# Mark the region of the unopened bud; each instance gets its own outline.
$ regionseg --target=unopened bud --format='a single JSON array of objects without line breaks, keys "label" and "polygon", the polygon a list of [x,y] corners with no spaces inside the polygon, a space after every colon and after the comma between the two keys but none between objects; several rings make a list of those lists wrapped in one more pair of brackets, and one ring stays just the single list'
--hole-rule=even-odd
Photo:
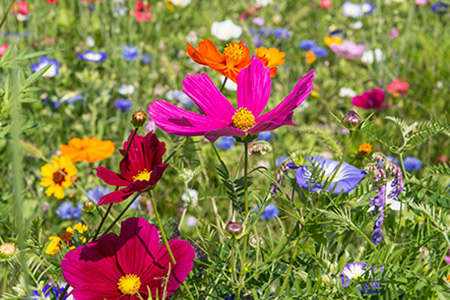
[{"label": "unopened bud", "polygon": [[94,211],[96,206],[94,202],[90,200],[86,200],[88,201],[85,201],[84,206],[84,210],[89,213],[93,212]]},{"label": "unopened bud", "polygon": [[236,222],[229,222],[226,226],[226,231],[231,235],[235,237],[238,237],[243,231],[243,227],[240,223]]},{"label": "unopened bud", "polygon": [[146,113],[142,111],[136,111],[132,116],[132,124],[137,128],[143,127],[144,124],[147,118]]},{"label": "unopened bud", "polygon": [[5,243],[0,246],[0,253],[4,255],[5,256],[9,256],[13,255],[16,251],[17,250],[14,244],[10,243]]},{"label": "unopened bud", "polygon": [[361,119],[359,115],[355,112],[354,111],[350,111],[343,117],[342,121],[345,126],[349,129],[353,129],[357,128],[360,124],[361,123]]}]

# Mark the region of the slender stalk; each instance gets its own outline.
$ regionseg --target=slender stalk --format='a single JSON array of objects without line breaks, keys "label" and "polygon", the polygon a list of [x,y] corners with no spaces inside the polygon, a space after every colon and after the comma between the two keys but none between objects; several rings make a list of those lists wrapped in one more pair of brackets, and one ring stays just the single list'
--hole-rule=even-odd
[{"label": "slender stalk", "polygon": [[222,85],[220,89],[220,92],[222,92],[228,79],[228,77],[225,77],[225,78]]},{"label": "slender stalk", "polygon": [[104,234],[108,233],[120,219],[131,206],[133,203],[137,198],[140,194],[138,192],[127,205],[121,212],[114,220],[110,225],[103,233]]},{"label": "slender stalk", "polygon": [[15,2],[15,0],[12,0],[10,6],[6,9],[2,18],[0,22],[0,27],[1,29],[4,24],[6,20],[7,16],[9,12],[12,8]]},{"label": "slender stalk", "polygon": [[186,138],[188,137],[184,138],[182,142],[174,149],[164,161],[164,163],[167,163],[172,157],[186,142],[188,138]]},{"label": "slender stalk", "polygon": [[4,295],[6,294],[7,284],[8,270],[7,266],[8,267],[6,263],[5,263],[4,267],[2,268],[4,268],[4,272],[2,280],[3,280],[2,290],[2,294]]},{"label": "slender stalk", "polygon": [[104,224],[104,223],[112,208],[113,203],[110,203],[108,206],[106,213],[104,214],[98,227],[95,234],[94,235],[91,241],[94,241],[98,236]]},{"label": "slender stalk", "polygon": [[298,245],[300,241],[300,237],[299,236],[295,245],[295,249],[292,257],[291,260],[286,276],[284,280],[278,296],[277,298],[279,299],[283,299],[281,298],[285,289],[291,272],[297,255],[298,253]]},{"label": "slender stalk", "polygon": [[64,289],[60,295],[58,299],[59,300],[64,300],[64,296],[65,296],[67,292],[70,287],[69,283],[68,285],[67,283],[65,287],[64,288]]},{"label": "slender stalk", "polygon": [[[153,211],[157,220],[158,226],[162,236],[165,245],[167,249],[173,263],[174,264],[176,264],[176,261],[170,248],[165,232],[162,225],[155,201],[150,191],[148,191],[152,205],[153,209]],[[194,300],[193,296],[190,291],[186,284],[184,280],[183,284],[191,299]]]},{"label": "slender stalk", "polygon": [[351,143],[353,132],[354,131],[350,131],[349,136],[344,152],[340,161],[339,164],[336,169],[333,173],[331,177],[328,181],[326,186],[324,190],[327,191],[337,174],[343,163],[349,151]]},{"label": "slender stalk", "polygon": [[231,262],[232,280],[233,284],[235,284],[237,282],[236,267],[235,248],[236,244],[236,240],[234,237],[233,239],[231,253]]}]

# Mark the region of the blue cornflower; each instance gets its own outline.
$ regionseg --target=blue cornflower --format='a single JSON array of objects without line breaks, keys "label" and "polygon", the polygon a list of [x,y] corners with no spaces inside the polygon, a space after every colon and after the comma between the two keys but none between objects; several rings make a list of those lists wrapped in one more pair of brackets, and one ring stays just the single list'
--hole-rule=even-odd
[{"label": "blue cornflower", "polygon": [[37,63],[31,65],[31,69],[33,72],[37,72],[43,68],[48,67],[46,66],[50,65],[52,66],[41,76],[44,77],[54,77],[58,75],[59,74],[59,70],[60,62],[57,60],[48,58],[47,56],[42,56]]},{"label": "blue cornflower", "polygon": [[311,50],[315,56],[319,58],[323,57],[327,57],[328,55],[328,51],[324,48],[317,46],[316,46],[311,49]]},{"label": "blue cornflower", "polygon": [[[320,175],[323,175],[322,181],[315,181],[311,178],[313,174],[311,168],[307,165],[298,167],[294,166],[297,169],[295,175],[297,183],[304,189],[309,190],[313,192],[318,191],[322,191],[328,184],[328,180],[330,180],[339,164],[339,162],[337,161],[326,159],[316,155],[313,157],[306,157],[306,159],[311,165],[318,169]],[[327,191],[331,193],[332,189],[334,194],[347,193],[355,188],[358,183],[364,178],[367,173],[363,170],[361,170],[345,162],[343,163],[330,184]]]},{"label": "blue cornflower", "polygon": [[266,37],[267,37],[274,34],[274,29],[270,27],[262,27],[258,29],[258,32],[261,36]]},{"label": "blue cornflower", "polygon": [[127,111],[131,109],[132,107],[132,102],[127,99],[123,98],[119,98],[114,102],[114,106],[118,109],[122,111]]},{"label": "blue cornflower", "polygon": [[225,151],[230,149],[234,147],[236,141],[234,137],[233,137],[224,136],[220,137],[216,143],[216,146],[220,149]]},{"label": "blue cornflower", "polygon": [[270,141],[272,139],[272,135],[271,131],[263,131],[261,132],[260,132],[257,139],[260,140],[266,141]]},{"label": "blue cornflower", "polygon": [[98,187],[96,188],[87,190],[87,199],[93,201],[98,202],[101,197],[107,194],[111,193],[111,191],[109,188],[105,187]]},{"label": "blue cornflower", "polygon": [[94,63],[98,63],[103,61],[107,58],[107,54],[103,52],[95,52],[88,50],[87,50],[82,54],[78,54],[77,57],[81,60],[82,60]]},{"label": "blue cornflower", "polygon": [[313,40],[302,40],[299,45],[301,49],[307,51],[317,46],[316,42]]},{"label": "blue cornflower", "polygon": [[[349,263],[344,267],[340,276],[342,282],[342,286],[347,287],[350,285],[351,280],[355,280],[358,281],[365,278],[371,279],[378,280],[378,278],[374,273],[378,271],[381,274],[384,270],[382,265],[378,268],[374,268],[373,270],[365,264],[363,263]],[[365,284],[358,285],[357,287],[361,293],[366,293],[371,294],[379,292],[376,288],[378,288],[381,286],[379,283],[370,283],[369,285]]]},{"label": "blue cornflower", "polygon": [[361,5],[346,1],[342,6],[343,14],[348,17],[357,18],[361,17],[363,13],[363,10]]},{"label": "blue cornflower", "polygon": [[133,46],[125,46],[123,49],[121,56],[124,59],[128,61],[134,61],[138,58],[139,54],[139,49]]},{"label": "blue cornflower", "polygon": [[415,157],[406,157],[404,160],[404,164],[405,170],[409,172],[413,172],[418,171],[422,169],[422,164],[421,160]]},{"label": "blue cornflower", "polygon": [[292,34],[288,29],[282,28],[277,28],[274,33],[275,37],[279,38],[280,39],[290,39]]},{"label": "blue cornflower", "polygon": [[[264,207],[263,212],[260,216],[261,219],[266,221],[270,219],[276,218],[279,214],[279,210],[275,204],[271,203]],[[260,209],[259,207],[255,207],[254,210],[256,214],[258,214]]]},{"label": "blue cornflower", "polygon": [[362,12],[365,14],[372,14],[373,10],[374,10],[375,6],[373,3],[366,1],[362,4]]},{"label": "blue cornflower", "polygon": [[[53,299],[53,293],[56,297],[56,299],[59,299],[60,293],[64,290],[65,284],[58,288],[57,286],[53,286],[49,284],[48,284],[43,287],[42,291],[37,290],[33,290],[30,295],[32,300],[37,299],[42,299],[42,295],[43,296],[47,299]],[[69,296],[67,292],[63,299],[67,299]]]},{"label": "blue cornflower", "polygon": [[153,56],[150,54],[143,54],[141,57],[141,61],[142,63],[148,65],[146,64],[151,64],[153,60]]},{"label": "blue cornflower", "polygon": [[398,159],[392,156],[387,156],[386,158],[390,161],[394,162],[395,164],[399,165],[400,163]]},{"label": "blue cornflower", "polygon": [[191,107],[195,104],[183,91],[179,90],[169,90],[166,94],[166,98],[169,100],[176,100],[180,102],[183,106],[183,107],[187,109]]},{"label": "blue cornflower", "polygon": [[63,219],[76,219],[80,218],[82,214],[82,210],[80,208],[73,206],[71,202],[67,201],[65,201],[57,208],[56,213],[57,215]]},{"label": "blue cornflower", "polygon": [[432,5],[430,9],[435,13],[440,14],[444,14],[448,11],[449,7],[449,5],[441,2],[437,2],[433,5]]}]

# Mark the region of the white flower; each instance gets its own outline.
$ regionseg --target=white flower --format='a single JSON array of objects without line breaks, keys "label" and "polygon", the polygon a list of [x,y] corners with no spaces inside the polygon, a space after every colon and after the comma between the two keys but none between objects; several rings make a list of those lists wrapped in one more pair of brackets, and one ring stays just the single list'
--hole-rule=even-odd
[{"label": "white flower", "polygon": [[191,201],[195,203],[197,202],[198,198],[198,193],[197,191],[192,189],[188,189],[189,197],[187,193],[183,193],[182,197],[181,198],[183,202],[185,202],[190,203]]},{"label": "white flower", "polygon": [[28,20],[29,16],[28,15],[16,14],[16,17],[18,21],[22,22]]},{"label": "white flower", "polygon": [[135,89],[136,88],[132,85],[130,85],[122,84],[118,90],[118,93],[122,95],[130,95],[134,93]]},{"label": "white flower", "polygon": [[86,43],[88,47],[92,47],[96,44],[95,43],[94,39],[90,36],[88,36],[86,40]]},{"label": "white flower", "polygon": [[186,218],[186,226],[190,227],[194,227],[197,221],[197,218],[193,217],[194,216],[190,216]]},{"label": "white flower", "polygon": [[381,49],[377,48],[374,50],[366,50],[363,54],[361,58],[361,60],[363,63],[372,64],[374,61],[375,60],[379,63],[382,59],[383,54]]},{"label": "white flower", "polygon": [[256,6],[266,6],[272,3],[274,1],[272,0],[256,0]]},{"label": "white flower", "polygon": [[176,6],[181,7],[185,7],[191,3],[191,0],[170,0],[171,3]]},{"label": "white flower", "polygon": [[355,22],[351,23],[350,22],[349,27],[356,30],[358,29],[361,29],[363,25],[364,24],[360,21]]},{"label": "white flower", "polygon": [[362,16],[363,13],[361,5],[346,1],[347,2],[344,2],[342,6],[343,14],[346,16],[354,18],[358,18]]},{"label": "white flower", "polygon": [[213,22],[212,26],[211,27],[211,34],[218,38],[218,39],[226,41],[227,40],[239,38],[243,32],[243,28],[235,24],[229,19],[228,19],[222,22]]},{"label": "white flower", "polygon": [[[232,81],[233,80],[228,79],[225,84],[225,89],[229,90],[230,91],[237,91],[237,84]],[[226,77],[225,76],[221,76],[221,82],[223,85],[223,81],[224,81]]]},{"label": "white flower", "polygon": [[307,109],[309,105],[309,102],[305,100],[302,104],[302,105],[299,106],[297,110],[300,112],[301,112],[305,111],[306,107]]},{"label": "white flower", "polygon": [[357,93],[353,90],[350,88],[348,88],[342,87],[339,92],[339,96],[344,98],[345,97],[353,98],[353,97],[357,95]]}]

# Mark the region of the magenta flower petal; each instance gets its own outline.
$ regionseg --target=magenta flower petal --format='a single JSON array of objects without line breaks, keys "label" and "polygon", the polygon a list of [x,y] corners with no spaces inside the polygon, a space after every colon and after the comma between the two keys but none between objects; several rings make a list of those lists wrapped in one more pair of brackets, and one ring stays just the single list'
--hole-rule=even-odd
[{"label": "magenta flower petal", "polygon": [[242,130],[236,129],[229,127],[225,128],[224,128],[216,130],[208,131],[205,135],[206,138],[212,142],[215,142],[219,137],[224,136],[232,136],[236,137],[240,136],[244,136],[246,134]]},{"label": "magenta flower petal", "polygon": [[314,77],[314,70],[312,70],[302,78],[296,85],[289,95],[280,103],[274,108],[270,111],[260,116],[256,119],[256,123],[262,123],[272,121],[275,123],[280,123],[279,127],[284,120],[285,122],[286,116],[287,116],[304,101],[311,91]]},{"label": "magenta flower petal", "polygon": [[258,117],[267,105],[271,91],[271,85],[270,70],[265,66],[263,62],[253,56],[250,66],[244,69],[238,74],[237,79],[238,86],[237,89],[237,100],[238,108],[244,107],[251,111],[254,116]]},{"label": "magenta flower petal", "polygon": [[358,95],[352,98],[352,104],[357,107],[365,108],[365,109],[369,108],[368,101],[367,97],[364,95]]},{"label": "magenta flower petal", "polygon": [[127,187],[126,187],[110,193],[103,196],[99,199],[98,205],[106,205],[112,203],[119,203],[125,200],[130,197],[133,193],[137,191],[138,190],[131,189]]},{"label": "magenta flower petal", "polygon": [[183,92],[192,99],[205,114],[206,115],[225,122],[229,124],[232,122],[232,117],[236,110],[221,92],[216,87],[207,74],[193,74],[195,75],[187,74],[183,82]]},{"label": "magenta flower petal", "polygon": [[118,174],[112,171],[101,166],[98,167],[93,169],[97,171],[97,176],[100,178],[106,183],[110,185],[117,186],[126,186],[130,183]]},{"label": "magenta flower petal", "polygon": [[227,127],[229,124],[221,120],[218,120],[212,117],[207,116],[185,110],[162,100],[157,100],[148,106],[148,112],[150,117],[157,125],[167,132],[173,134],[184,136],[195,136],[202,135],[211,130],[215,130]]}]

